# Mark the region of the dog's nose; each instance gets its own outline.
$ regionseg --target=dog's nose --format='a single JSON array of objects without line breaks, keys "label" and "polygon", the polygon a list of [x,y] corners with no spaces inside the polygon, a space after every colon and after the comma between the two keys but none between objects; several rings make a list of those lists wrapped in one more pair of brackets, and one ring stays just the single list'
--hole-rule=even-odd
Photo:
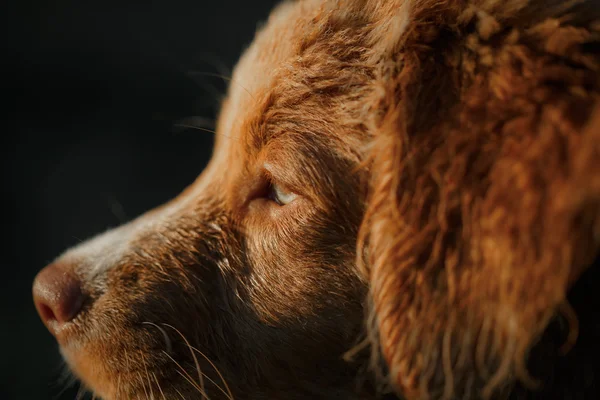
[{"label": "dog's nose", "polygon": [[34,281],[33,290],[34,303],[39,314],[46,327],[50,330],[52,334],[57,335],[65,324],[73,319],[80,312],[83,301],[83,297],[80,280],[67,268],[67,265],[60,263],[55,263],[49,265],[39,272]]}]

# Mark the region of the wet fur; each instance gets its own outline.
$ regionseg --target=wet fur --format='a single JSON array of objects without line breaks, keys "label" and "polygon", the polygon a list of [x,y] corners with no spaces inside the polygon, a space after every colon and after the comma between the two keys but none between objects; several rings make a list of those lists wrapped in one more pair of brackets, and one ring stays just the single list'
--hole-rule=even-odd
[{"label": "wet fur", "polygon": [[[598,2],[521,1],[350,0],[289,2],[279,6],[240,61],[220,116],[213,159],[199,179],[174,200],[126,225],[68,251],[58,261],[69,264],[83,280],[88,299],[61,351],[77,376],[95,392],[109,399],[159,397],[263,399],[338,398],[375,398],[387,391],[408,399],[439,398],[545,398],[565,392],[577,398],[593,398],[596,388],[576,377],[598,364],[593,351],[581,351],[581,339],[566,359],[549,354],[561,345],[541,338],[561,317],[571,324],[558,329],[570,346],[576,342],[577,314],[584,319],[579,332],[585,342],[595,327],[580,306],[571,307],[566,296],[572,287],[576,304],[578,290],[595,290],[595,269],[587,271],[587,283],[576,283],[598,255],[600,240],[600,199],[599,18]],[[264,196],[272,180],[301,195],[298,201],[280,208]],[[561,365],[559,380],[535,366]]]}]

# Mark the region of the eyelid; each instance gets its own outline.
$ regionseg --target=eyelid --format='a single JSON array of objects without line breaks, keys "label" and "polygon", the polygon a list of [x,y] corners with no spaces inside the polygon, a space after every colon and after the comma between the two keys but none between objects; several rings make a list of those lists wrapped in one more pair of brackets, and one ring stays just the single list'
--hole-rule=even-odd
[{"label": "eyelid", "polygon": [[[290,196],[294,198],[286,200],[282,199],[283,201],[283,205],[288,204],[295,200],[300,196],[299,191],[287,184],[282,183],[280,179],[277,178],[273,172],[274,168],[270,163],[265,163],[263,166],[263,172],[266,179],[268,183],[268,190],[275,192],[276,195],[282,197]],[[278,203],[279,203],[276,199],[272,199]]]},{"label": "eyelid", "polygon": [[272,199],[276,202],[281,205],[285,205],[289,204],[298,198],[298,194],[290,190],[289,191],[284,188],[280,185],[274,182],[271,182],[271,189],[275,197]]}]

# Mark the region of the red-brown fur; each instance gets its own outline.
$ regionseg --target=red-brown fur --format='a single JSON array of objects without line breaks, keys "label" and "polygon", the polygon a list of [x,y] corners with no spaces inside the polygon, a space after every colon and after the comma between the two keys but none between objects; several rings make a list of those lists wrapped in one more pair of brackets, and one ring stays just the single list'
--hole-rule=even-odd
[{"label": "red-brown fur", "polygon": [[[70,250],[57,260],[79,276],[88,300],[61,340],[62,351],[74,372],[91,390],[108,399],[157,398],[227,398],[228,389],[234,398],[375,398],[382,383],[406,399],[532,396],[557,382],[536,382],[528,368],[529,354],[557,315],[570,320],[569,346],[576,342],[577,319],[565,296],[598,255],[600,240],[600,161],[599,50],[600,11],[593,0],[572,4],[560,1],[310,0],[280,5],[239,63],[220,116],[213,159],[197,181],[173,201],[116,230]],[[295,201],[281,207],[268,197],[271,182],[299,195]],[[559,378],[557,385],[575,396],[591,390]],[[559,362],[541,354],[539,362]],[[161,328],[172,343],[169,353]]]}]

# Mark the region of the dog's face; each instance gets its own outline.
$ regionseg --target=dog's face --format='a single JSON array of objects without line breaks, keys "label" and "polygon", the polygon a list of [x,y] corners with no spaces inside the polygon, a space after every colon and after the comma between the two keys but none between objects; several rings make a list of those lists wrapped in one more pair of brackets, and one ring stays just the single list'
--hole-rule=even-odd
[{"label": "dog's face", "polygon": [[[366,287],[356,271],[356,240],[364,206],[364,177],[359,167],[364,136],[354,122],[339,124],[353,112],[322,103],[334,99],[329,93],[309,95],[308,89],[297,88],[306,79],[320,79],[307,72],[302,77],[292,68],[299,54],[297,25],[307,24],[307,14],[289,6],[278,11],[241,60],[221,112],[212,161],[199,178],[176,199],[122,227],[103,234],[66,252],[51,268],[69,276],[81,284],[82,307],[75,318],[65,323],[48,307],[40,305],[50,328],[58,338],[63,356],[76,375],[96,393],[106,399],[143,397],[152,391],[174,398],[180,393],[187,398],[202,398],[204,392],[213,399],[231,391],[234,398],[259,397],[327,396],[348,389],[355,375],[341,357],[353,346],[360,333]],[[52,278],[38,279],[39,288]]]},{"label": "dog's face", "polygon": [[[103,398],[367,398],[375,395],[368,376],[390,384],[397,394],[410,398],[467,398],[505,393],[517,379],[531,384],[526,365],[530,350],[559,311],[574,321],[565,294],[598,253],[600,242],[599,119],[594,117],[594,105],[599,96],[597,38],[593,35],[595,11],[564,7],[561,2],[476,0],[461,2],[429,0],[306,0],[280,5],[239,62],[220,115],[212,160],[197,181],[171,202],[127,224],[69,250],[39,275],[33,288],[38,311],[59,342],[68,365],[85,384]],[[355,364],[342,357],[356,345],[366,331],[374,374],[364,372],[361,351]]]}]

